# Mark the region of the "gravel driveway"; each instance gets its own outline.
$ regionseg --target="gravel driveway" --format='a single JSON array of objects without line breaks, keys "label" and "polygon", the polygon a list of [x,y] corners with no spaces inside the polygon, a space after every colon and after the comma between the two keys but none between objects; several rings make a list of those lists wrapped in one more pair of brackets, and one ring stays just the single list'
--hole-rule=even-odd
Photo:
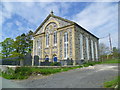
[{"label": "gravel driveway", "polygon": [[[84,68],[72,70],[65,72],[58,73],[53,75],[48,76],[41,79],[26,80],[18,81],[13,81],[13,80],[11,81],[13,85],[14,83],[16,84],[13,86],[17,87],[16,85],[19,85],[19,88],[23,87],[24,88],[99,88],[103,87],[103,82],[111,80],[116,76],[118,75],[118,64],[100,64],[102,65],[97,65]],[[3,82],[3,88],[7,87],[6,86],[6,84],[5,86]]]}]

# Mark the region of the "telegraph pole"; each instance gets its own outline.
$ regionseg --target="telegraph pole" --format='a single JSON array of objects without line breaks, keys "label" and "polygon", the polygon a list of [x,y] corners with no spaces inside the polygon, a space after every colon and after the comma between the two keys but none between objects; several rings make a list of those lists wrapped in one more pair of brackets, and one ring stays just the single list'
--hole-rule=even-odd
[{"label": "telegraph pole", "polygon": [[112,46],[110,33],[109,32],[109,37],[110,49],[112,55]]}]

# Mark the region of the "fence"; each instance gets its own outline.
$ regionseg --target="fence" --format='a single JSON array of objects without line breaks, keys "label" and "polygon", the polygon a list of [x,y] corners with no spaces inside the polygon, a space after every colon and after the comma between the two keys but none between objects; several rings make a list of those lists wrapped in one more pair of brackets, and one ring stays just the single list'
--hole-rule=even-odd
[{"label": "fence", "polygon": [[32,57],[30,53],[29,53],[22,58],[24,59],[20,61],[20,57],[16,57],[8,58],[2,58],[1,60],[1,64],[4,65],[16,65],[27,66],[31,66],[32,64]]},{"label": "fence", "polygon": [[[32,58],[31,54],[28,54],[24,56],[23,60],[20,61],[19,59],[21,59],[19,57],[7,58],[2,59],[2,65],[14,65],[27,66],[32,66]],[[51,66],[51,64],[54,65],[54,62],[48,60],[53,60],[51,59],[47,60],[44,58],[39,58],[39,56],[34,56],[34,66]],[[73,65],[74,61],[69,59],[65,60],[56,60],[60,62],[56,62],[59,64],[55,64],[56,66],[59,65],[63,66],[68,65]],[[75,60],[76,65],[77,64],[81,64],[84,63],[84,60]],[[39,60],[44,60],[44,62],[39,62]]]}]

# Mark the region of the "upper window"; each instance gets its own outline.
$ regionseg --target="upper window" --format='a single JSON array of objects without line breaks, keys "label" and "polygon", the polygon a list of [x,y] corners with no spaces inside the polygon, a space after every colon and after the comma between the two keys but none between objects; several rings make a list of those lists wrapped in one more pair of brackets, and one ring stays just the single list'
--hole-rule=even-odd
[{"label": "upper window", "polygon": [[58,27],[56,23],[52,22],[50,23],[45,27],[45,31],[51,33],[53,33],[56,28]]},{"label": "upper window", "polygon": [[46,37],[46,45],[48,48],[49,44],[49,34],[47,32]]},{"label": "upper window", "polygon": [[98,60],[98,51],[97,42],[95,42],[95,46],[96,54],[95,53],[96,56],[96,60]]},{"label": "upper window", "polygon": [[86,46],[87,58],[89,61],[89,44],[88,37],[86,37]]},{"label": "upper window", "polygon": [[91,40],[91,46],[92,56],[92,60],[94,60],[94,49],[93,44],[93,40]]},{"label": "upper window", "polygon": [[58,32],[54,31],[54,45],[58,44],[57,43],[57,33]]},{"label": "upper window", "polygon": [[41,48],[41,44],[39,39],[37,42],[37,55],[41,56],[40,55],[41,53],[40,52]]},{"label": "upper window", "polygon": [[68,57],[68,35],[67,31],[64,35],[64,58],[67,59]]},{"label": "upper window", "polygon": [[81,59],[84,59],[84,55],[83,52],[84,54],[83,49],[83,36],[84,35],[80,34],[80,53]]}]

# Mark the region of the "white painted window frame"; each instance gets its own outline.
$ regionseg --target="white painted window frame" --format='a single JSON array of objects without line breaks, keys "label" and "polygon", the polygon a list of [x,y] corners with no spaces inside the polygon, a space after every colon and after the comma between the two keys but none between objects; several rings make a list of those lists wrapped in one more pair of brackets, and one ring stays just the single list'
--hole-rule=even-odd
[{"label": "white painted window frame", "polygon": [[86,38],[86,47],[87,59],[88,61],[90,59],[89,54],[89,41],[87,36]]},{"label": "white painted window frame", "polygon": [[49,47],[49,34],[47,32],[46,37],[46,47]]},{"label": "white painted window frame", "polygon": [[64,34],[64,59],[67,59],[68,57],[68,33],[66,31]]},{"label": "white painted window frame", "polygon": [[94,51],[93,44],[93,40],[91,40],[91,47],[92,59],[94,62]]},{"label": "white painted window frame", "polygon": [[57,31],[54,31],[53,38],[53,43],[55,47],[57,44]]},{"label": "white painted window frame", "polygon": [[98,60],[98,51],[97,42],[95,42],[95,46],[96,54],[96,60]]},{"label": "white painted window frame", "polygon": [[84,55],[83,48],[83,36],[84,35],[80,34],[80,53],[81,59],[84,59]]}]

